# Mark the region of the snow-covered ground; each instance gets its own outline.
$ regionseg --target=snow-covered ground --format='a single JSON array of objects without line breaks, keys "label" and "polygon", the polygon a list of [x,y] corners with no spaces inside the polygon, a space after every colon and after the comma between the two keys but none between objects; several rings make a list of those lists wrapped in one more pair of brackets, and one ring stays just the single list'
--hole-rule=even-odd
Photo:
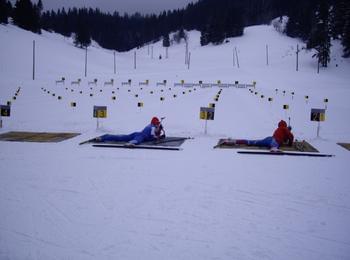
[{"label": "snow-covered ground", "polygon": [[[299,71],[296,71],[296,45],[303,46],[298,40],[289,38],[276,32],[272,26],[257,26],[246,28],[243,37],[235,38],[220,46],[199,46],[199,32],[189,32],[190,69],[185,64],[185,43],[169,47],[169,58],[165,60],[165,51],[160,42],[143,48],[124,53],[116,53],[117,73],[113,73],[113,52],[96,46],[88,48],[88,76],[84,77],[85,51],[74,47],[71,40],[48,32],[36,35],[13,26],[0,26],[0,104],[6,104],[21,86],[17,100],[12,101],[11,117],[2,117],[3,127],[0,132],[17,131],[78,132],[82,135],[59,143],[32,143],[0,142],[0,259],[350,259],[350,176],[348,168],[350,152],[339,146],[336,142],[350,142],[350,60],[342,59],[340,42],[333,42],[331,65],[317,74],[317,65],[310,52],[301,51],[299,57]],[[306,140],[323,153],[335,154],[333,158],[286,157],[238,155],[235,150],[213,149],[219,138],[261,138],[272,134],[279,120],[290,118],[296,139]],[[190,136],[195,138],[184,142],[182,151],[154,151],[93,148],[89,145],[78,146],[78,142],[106,133],[126,133],[142,129],[154,115],[166,117],[164,124],[168,136]],[[256,82],[256,96],[246,89],[224,88],[216,105],[215,120],[208,122],[207,134],[203,134],[205,122],[199,119],[199,108],[213,102],[219,88],[188,89],[173,86],[182,80],[189,83],[205,82],[248,83]],[[321,123],[320,137],[317,137],[317,123],[310,121],[310,108],[325,108],[324,98],[328,98],[326,121]],[[108,107],[108,118],[100,120],[100,128],[96,130],[96,119],[92,118],[93,105],[104,105]],[[32,41],[36,42],[36,80],[32,80]],[[236,46],[240,65],[233,66],[233,51]],[[167,79],[166,87],[156,87],[156,83]],[[62,77],[66,78],[65,86],[54,82]],[[79,78],[83,79],[79,87],[70,83]],[[97,86],[87,86],[95,78],[99,79]],[[104,86],[112,77],[115,81],[114,86]],[[129,79],[133,80],[130,87],[121,85]],[[134,51],[137,53],[137,68],[134,69]],[[269,62],[266,66],[266,45],[268,45]],[[149,80],[149,86],[138,86],[144,80]],[[143,102],[145,107],[137,108],[137,102]],[[282,110],[285,104],[289,104],[290,110]],[[70,102],[76,102],[77,107],[71,107]],[[272,97],[274,102],[268,102],[267,97]]]}]

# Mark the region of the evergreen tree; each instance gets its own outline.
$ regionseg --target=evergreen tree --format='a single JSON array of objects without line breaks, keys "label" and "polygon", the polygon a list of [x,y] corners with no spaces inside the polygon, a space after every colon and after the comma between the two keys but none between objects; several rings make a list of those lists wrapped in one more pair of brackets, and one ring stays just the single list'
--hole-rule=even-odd
[{"label": "evergreen tree", "polygon": [[349,58],[350,56],[350,3],[348,2],[346,6],[345,18],[345,22],[342,35],[342,45],[344,46],[343,53],[343,57]]},{"label": "evergreen tree", "polygon": [[206,25],[204,29],[201,30],[200,42],[201,46],[203,46],[208,45],[210,41],[209,38],[209,25]]},{"label": "evergreen tree", "polygon": [[169,34],[166,33],[163,37],[163,47],[170,47],[170,41]]},{"label": "evergreen tree", "polygon": [[187,40],[187,34],[185,33],[184,28],[180,28],[174,35],[173,38],[176,43],[180,43],[183,38],[186,42]]},{"label": "evergreen tree", "polygon": [[32,8],[32,5],[30,1],[28,0],[17,0],[15,4],[15,6],[13,14],[13,19],[14,23],[20,27],[25,29],[29,29],[28,15],[30,12]]},{"label": "evergreen tree", "polygon": [[336,1],[332,7],[331,9],[330,18],[331,30],[331,34],[333,39],[338,39],[342,36],[345,23],[346,8],[346,4],[345,1]]},{"label": "evergreen tree", "polygon": [[216,45],[220,44],[224,41],[225,37],[226,39],[225,34],[223,22],[221,19],[215,19],[214,17],[212,24],[211,22],[209,26],[208,35],[209,41]]},{"label": "evergreen tree", "polygon": [[[201,44],[205,45],[209,43],[220,44],[228,37],[242,36],[245,26],[256,24],[267,23],[274,18],[284,15],[290,17],[286,29],[287,35],[300,38],[309,43],[310,48],[317,47],[313,43],[318,38],[317,33],[316,19],[313,18],[318,5],[322,2],[326,2],[329,6],[333,6],[332,14],[329,20],[332,37],[344,38],[345,32],[345,8],[340,7],[350,0],[297,0],[291,1],[269,0],[202,0],[190,4],[184,9],[163,12],[158,15],[144,15],[138,14],[121,16],[116,12],[112,14],[104,14],[98,10],[76,9],[62,10],[47,12],[42,15],[41,21],[43,28],[69,36],[74,32],[79,46],[79,35],[83,34],[84,26],[87,34],[105,48],[126,51],[160,39],[166,37],[172,32],[176,32],[174,40],[178,42],[186,38],[184,30],[199,30],[201,34]],[[30,0],[17,0],[17,2],[28,1]],[[79,22],[83,18],[84,23]],[[41,6],[38,1],[37,7]],[[345,38],[342,43],[346,44]]]},{"label": "evergreen tree", "polygon": [[40,14],[38,9],[37,6],[32,4],[30,0],[17,0],[15,6],[13,14],[13,19],[15,24],[24,29],[32,31],[36,33],[40,33]]},{"label": "evergreen tree", "polygon": [[91,35],[89,30],[86,24],[81,21],[79,21],[77,29],[75,33],[74,43],[75,45],[81,47],[79,48],[84,48],[88,47],[91,43]]},{"label": "evergreen tree", "polygon": [[314,20],[310,37],[307,43],[307,48],[309,49],[314,48],[317,52],[313,57],[317,57],[318,61],[323,67],[327,67],[330,60],[331,34],[329,20],[329,11],[330,7],[328,2],[324,0],[321,0],[317,8],[314,18]]},{"label": "evergreen tree", "polygon": [[8,22],[9,13],[10,11],[8,7],[8,2],[5,0],[0,0],[0,23],[2,23],[7,24]]},{"label": "evergreen tree", "polygon": [[38,4],[35,5],[34,3],[33,8],[31,15],[32,15],[32,31],[37,33],[41,33],[41,22],[40,24],[42,9],[43,11],[43,5],[41,0],[38,1]]},{"label": "evergreen tree", "polygon": [[235,37],[243,35],[244,26],[243,17],[243,13],[239,10],[243,7],[239,4],[235,4],[231,3],[231,4],[227,10],[226,9],[224,24],[224,30],[226,37]]},{"label": "evergreen tree", "polygon": [[65,37],[70,37],[72,32],[72,28],[71,30],[69,23],[69,18],[64,8],[62,8],[61,14],[60,29],[62,31],[62,35],[67,36]]},{"label": "evergreen tree", "polygon": [[8,16],[11,17],[13,16],[13,7],[10,1],[8,1],[7,4],[7,8]]},{"label": "evergreen tree", "polygon": [[42,11],[43,9],[43,5],[42,0],[39,0],[37,6],[40,16],[41,16]]},{"label": "evergreen tree", "polygon": [[184,39],[186,42],[188,37],[186,33],[187,32],[185,32],[183,27],[181,27],[179,31],[179,35],[178,33],[180,39]]},{"label": "evergreen tree", "polygon": [[310,0],[306,1],[302,0],[297,0],[295,1],[291,1],[287,7],[285,13],[289,18],[286,28],[286,34],[291,37],[296,37],[300,38],[304,41],[308,40],[312,29],[312,25],[313,21],[312,18],[315,12],[317,3],[324,0]]}]

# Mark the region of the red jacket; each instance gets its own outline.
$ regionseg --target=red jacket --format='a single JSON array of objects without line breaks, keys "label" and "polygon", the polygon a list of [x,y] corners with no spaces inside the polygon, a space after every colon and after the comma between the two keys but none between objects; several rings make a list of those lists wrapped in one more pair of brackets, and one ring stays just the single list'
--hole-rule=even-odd
[{"label": "red jacket", "polygon": [[280,146],[281,145],[285,143],[290,146],[292,145],[294,138],[294,137],[290,130],[288,129],[287,124],[284,120],[281,120],[278,125],[278,127],[275,131],[273,135],[273,136]]}]

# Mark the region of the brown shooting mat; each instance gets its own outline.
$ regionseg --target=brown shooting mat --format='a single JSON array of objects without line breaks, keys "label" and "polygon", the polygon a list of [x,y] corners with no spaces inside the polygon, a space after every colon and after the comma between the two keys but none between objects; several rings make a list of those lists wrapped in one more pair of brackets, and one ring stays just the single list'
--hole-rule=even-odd
[{"label": "brown shooting mat", "polygon": [[337,143],[337,144],[346,149],[349,151],[350,151],[350,143]]},{"label": "brown shooting mat", "polygon": [[[314,148],[311,144],[304,140],[302,141],[294,141],[292,146],[285,146],[281,145],[280,150],[284,151],[288,151],[309,152],[320,152],[315,148]],[[219,148],[236,149],[258,150],[269,150],[269,148],[267,147],[250,146],[243,144],[224,144],[225,141],[233,141],[236,139],[220,139],[217,145],[213,147],[215,148]]]},{"label": "brown shooting mat", "polygon": [[1,134],[0,135],[0,141],[4,141],[25,142],[60,142],[74,137],[78,135],[80,135],[80,133],[66,133],[44,132],[28,132],[16,131],[13,131]]}]

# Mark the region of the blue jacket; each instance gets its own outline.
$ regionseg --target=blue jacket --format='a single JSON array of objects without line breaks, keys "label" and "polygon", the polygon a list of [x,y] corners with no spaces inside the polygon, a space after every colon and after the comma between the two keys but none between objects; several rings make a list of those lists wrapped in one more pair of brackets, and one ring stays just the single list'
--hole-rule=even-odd
[{"label": "blue jacket", "polygon": [[148,141],[152,141],[156,139],[155,130],[156,130],[156,126],[151,124],[149,124],[140,132],[135,132],[129,135],[125,136],[124,135],[123,141],[129,141],[129,143],[137,144]]},{"label": "blue jacket", "polygon": [[143,136],[144,137],[144,141],[149,141],[154,140],[156,136],[155,134],[156,126],[151,124],[147,125],[141,132],[141,133]]},{"label": "blue jacket", "polygon": [[135,132],[127,135],[111,135],[107,134],[100,137],[101,141],[104,142],[110,141],[115,142],[129,142],[134,144],[138,144],[143,142],[146,141],[152,141],[156,139],[156,133],[155,135],[156,126],[151,124],[148,124],[143,130],[139,132]]}]

